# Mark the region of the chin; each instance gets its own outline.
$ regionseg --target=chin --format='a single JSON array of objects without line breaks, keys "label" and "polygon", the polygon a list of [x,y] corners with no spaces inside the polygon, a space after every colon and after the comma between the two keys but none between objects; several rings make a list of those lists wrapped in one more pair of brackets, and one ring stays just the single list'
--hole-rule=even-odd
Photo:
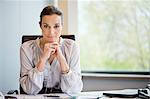
[{"label": "chin", "polygon": [[56,40],[47,40],[49,43],[56,42]]}]

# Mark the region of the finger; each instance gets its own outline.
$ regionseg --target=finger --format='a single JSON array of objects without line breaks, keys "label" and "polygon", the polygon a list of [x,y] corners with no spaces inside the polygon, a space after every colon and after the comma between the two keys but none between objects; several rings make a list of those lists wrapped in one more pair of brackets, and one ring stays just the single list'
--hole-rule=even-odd
[{"label": "finger", "polygon": [[50,46],[49,47],[53,46],[51,47],[59,45],[57,42],[52,42],[54,43],[46,43],[45,46],[48,46],[46,47]]},{"label": "finger", "polygon": [[60,43],[56,42],[54,42],[50,44],[58,45]]},{"label": "finger", "polygon": [[51,54],[53,54],[57,51],[54,49],[53,49],[51,50]]},{"label": "finger", "polygon": [[52,50],[51,55],[55,54],[55,51],[53,51]]},{"label": "finger", "polygon": [[54,42],[49,45],[55,46],[59,46],[58,42]]},{"label": "finger", "polygon": [[59,45],[58,43],[54,43],[50,45],[50,49],[51,48],[55,49],[60,46]]},{"label": "finger", "polygon": [[51,46],[48,48],[55,49],[57,48],[55,46]]}]

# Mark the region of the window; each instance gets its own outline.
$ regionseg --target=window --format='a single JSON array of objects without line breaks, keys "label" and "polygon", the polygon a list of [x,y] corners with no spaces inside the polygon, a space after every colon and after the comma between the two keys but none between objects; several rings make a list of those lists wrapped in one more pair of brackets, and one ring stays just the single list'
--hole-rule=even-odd
[{"label": "window", "polygon": [[150,0],[78,0],[78,27],[79,39],[81,54],[81,66],[83,71],[111,71],[140,72],[149,72],[150,70]]}]

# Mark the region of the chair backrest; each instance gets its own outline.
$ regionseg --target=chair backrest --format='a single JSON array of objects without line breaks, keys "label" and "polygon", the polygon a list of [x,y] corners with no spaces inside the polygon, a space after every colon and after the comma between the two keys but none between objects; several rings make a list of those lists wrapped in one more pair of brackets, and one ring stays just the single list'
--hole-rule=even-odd
[{"label": "chair backrest", "polygon": [[[23,35],[22,38],[22,44],[27,41],[32,40],[34,40],[39,37],[40,38],[43,36],[41,35]],[[61,35],[62,38],[66,39],[70,39],[75,40],[75,35]],[[20,84],[19,88],[20,86],[19,91],[20,89],[20,94],[26,94],[23,90],[23,89]]]},{"label": "chair backrest", "polygon": [[[27,41],[32,40],[34,40],[39,37],[40,38],[43,36],[41,35],[23,35],[22,38],[22,44]],[[75,40],[75,35],[61,35],[62,38],[70,39]]]}]

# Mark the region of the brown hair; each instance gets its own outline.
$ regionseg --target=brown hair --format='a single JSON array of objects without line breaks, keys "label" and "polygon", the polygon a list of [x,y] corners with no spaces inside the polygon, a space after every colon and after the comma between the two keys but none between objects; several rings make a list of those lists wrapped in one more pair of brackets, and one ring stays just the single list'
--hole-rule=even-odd
[{"label": "brown hair", "polygon": [[46,15],[51,15],[55,14],[61,16],[62,26],[63,24],[63,14],[61,10],[52,5],[48,5],[50,6],[46,6],[42,11],[40,15],[40,23],[39,21],[40,27],[42,22],[42,17]]}]

